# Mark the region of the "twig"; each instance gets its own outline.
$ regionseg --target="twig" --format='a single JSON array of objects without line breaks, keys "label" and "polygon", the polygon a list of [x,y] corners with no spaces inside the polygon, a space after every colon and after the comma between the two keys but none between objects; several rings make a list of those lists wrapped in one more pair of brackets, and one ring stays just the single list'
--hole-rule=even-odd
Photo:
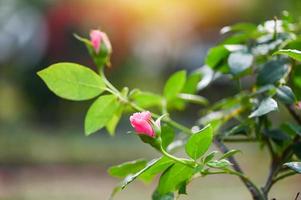
[{"label": "twig", "polygon": [[[250,180],[245,178],[241,176],[239,176],[242,181],[247,188],[250,192],[254,200],[255,199],[257,200],[264,199],[260,191]],[[229,150],[225,144],[219,139],[216,137],[215,136],[214,141],[215,145],[219,148],[221,152],[225,153],[229,151]],[[244,174],[240,166],[236,160],[233,156],[232,156],[227,159],[233,164],[232,167],[236,172],[240,174]]]}]

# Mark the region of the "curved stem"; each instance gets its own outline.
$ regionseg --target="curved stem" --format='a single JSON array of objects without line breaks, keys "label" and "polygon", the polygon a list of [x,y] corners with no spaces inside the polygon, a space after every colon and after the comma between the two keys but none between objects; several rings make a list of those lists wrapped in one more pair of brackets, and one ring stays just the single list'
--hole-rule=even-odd
[{"label": "curved stem", "polygon": [[293,172],[289,172],[281,175],[276,178],[272,181],[272,185],[281,180],[285,178],[296,174],[296,172],[292,171]]},{"label": "curved stem", "polygon": [[163,154],[164,155],[169,158],[177,162],[185,165],[190,167],[194,167],[198,164],[192,160],[180,158],[178,158],[172,155],[165,151],[163,147],[162,146],[161,144],[160,149]]}]

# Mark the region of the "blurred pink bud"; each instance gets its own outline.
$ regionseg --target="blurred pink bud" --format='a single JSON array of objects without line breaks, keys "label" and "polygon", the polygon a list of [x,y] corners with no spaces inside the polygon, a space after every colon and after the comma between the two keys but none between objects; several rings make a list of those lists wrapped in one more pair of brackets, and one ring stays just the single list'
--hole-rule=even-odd
[{"label": "blurred pink bud", "polygon": [[112,51],[112,47],[108,37],[106,34],[107,33],[102,32],[99,30],[91,30],[90,35],[90,40],[94,49],[96,53],[99,53],[102,41],[105,45],[109,53],[109,55]]},{"label": "blurred pink bud", "polygon": [[102,32],[98,30],[91,30],[90,35],[90,40],[94,49],[96,53],[99,53],[100,48],[102,39]]},{"label": "blurred pink bud", "polygon": [[155,133],[151,124],[151,113],[148,111],[144,111],[146,112],[138,112],[133,114],[130,118],[130,120],[131,124],[137,133],[140,134],[147,135],[151,137],[155,137]]}]

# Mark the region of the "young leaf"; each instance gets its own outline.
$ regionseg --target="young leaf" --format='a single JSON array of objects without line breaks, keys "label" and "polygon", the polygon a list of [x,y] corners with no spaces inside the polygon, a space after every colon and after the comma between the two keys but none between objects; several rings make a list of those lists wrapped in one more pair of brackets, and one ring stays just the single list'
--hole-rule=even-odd
[{"label": "young leaf", "polygon": [[294,94],[290,87],[286,86],[282,86],[278,88],[276,92],[277,96],[276,97],[281,101],[286,104],[290,105],[294,103],[295,103],[296,99],[295,95]]},{"label": "young leaf", "polygon": [[179,93],[181,94],[178,94],[178,98],[179,98],[188,102],[189,102],[202,105],[208,105],[208,100],[205,98],[201,96],[197,95],[183,93]]},{"label": "young leaf", "polygon": [[114,188],[111,195],[111,200],[113,196],[117,193],[122,190],[129,184],[139,177],[142,174],[149,169],[154,165],[161,159],[159,158],[155,159],[154,159],[147,163],[147,165],[142,169],[136,173],[132,175],[128,175],[119,185]]},{"label": "young leaf", "polygon": [[78,64],[72,63],[58,63],[52,65],[45,69],[40,71],[37,73],[43,80],[51,91],[57,95],[61,97],[66,99],[79,101],[82,100],[87,100],[95,97],[101,94],[105,90],[105,85],[101,77],[96,74],[95,72],[88,68]]},{"label": "young leaf", "polygon": [[85,118],[85,135],[89,135],[99,130],[105,126],[112,118],[117,110],[120,104],[117,99],[114,95],[106,95],[99,97],[91,106],[88,111]]},{"label": "young leaf", "polygon": [[188,76],[187,80],[181,92],[184,93],[191,94],[195,94],[197,90],[198,83],[201,81],[202,77],[202,73],[199,71],[195,71],[197,72],[192,73]]},{"label": "young leaf", "polygon": [[258,117],[266,114],[270,112],[278,110],[278,106],[277,102],[273,99],[269,97],[269,98],[264,99],[260,104],[257,109],[250,114],[249,117],[250,118]]},{"label": "young leaf", "polygon": [[291,162],[283,164],[288,167],[294,171],[300,174],[301,174],[301,162]]},{"label": "young leaf", "polygon": [[125,177],[128,175],[136,173],[142,169],[146,166],[147,162],[146,160],[140,160],[142,159],[138,160],[123,163],[119,165],[110,167],[108,170],[108,172],[111,176],[118,177]]},{"label": "young leaf", "polygon": [[218,152],[219,151],[213,151],[207,155],[206,156],[203,160],[203,163],[206,163],[212,160]]},{"label": "young leaf", "polygon": [[166,194],[170,192],[172,192],[179,188],[180,184],[185,181],[189,179],[190,179],[193,174],[194,170],[193,168],[187,166],[180,163],[177,163],[175,164],[164,172],[161,176],[159,182],[158,188],[157,189],[160,194]]},{"label": "young leaf", "polygon": [[175,133],[172,127],[171,127],[166,124],[165,123],[162,127],[161,125],[161,134],[162,146],[165,150],[166,149],[168,145],[172,142],[173,142],[175,135]]},{"label": "young leaf", "polygon": [[301,61],[301,51],[294,49],[283,49],[278,51],[274,54],[279,54],[286,55],[298,61]]},{"label": "young leaf", "polygon": [[168,79],[164,87],[164,89],[163,93],[167,100],[169,101],[173,99],[177,96],[178,92],[179,94],[183,88],[186,81],[186,71],[182,70],[175,73]]},{"label": "young leaf", "polygon": [[171,192],[166,194],[161,195],[157,190],[152,194],[152,200],[174,200],[174,193]]},{"label": "young leaf", "polygon": [[264,85],[277,83],[276,82],[283,78],[284,76],[287,72],[289,68],[287,63],[283,60],[273,60],[266,63],[263,68],[259,73],[257,77],[257,84],[261,86]]},{"label": "young leaf", "polygon": [[214,69],[217,69],[219,64],[220,64],[222,60],[226,58],[229,54],[229,52],[222,44],[221,46],[217,46],[210,49],[205,60],[205,64]]},{"label": "young leaf", "polygon": [[155,106],[161,106],[162,104],[162,97],[160,95],[154,94],[150,92],[146,92],[138,91],[133,94],[132,94],[131,98],[135,101],[135,103],[141,107],[146,108],[152,107]]},{"label": "young leaf", "polygon": [[198,132],[192,135],[188,140],[185,147],[186,152],[192,159],[196,160],[206,153],[206,152],[209,148],[212,142],[213,136],[213,130],[211,126],[212,125],[207,125],[207,126]]},{"label": "young leaf", "polygon": [[241,152],[242,151],[238,150],[232,149],[234,150],[230,150],[223,155],[220,159],[221,161],[221,159],[225,159],[230,157],[237,153]]},{"label": "young leaf", "polygon": [[154,177],[155,176],[160,173],[164,171],[173,164],[175,163],[175,161],[170,159],[171,158],[165,157],[161,157],[159,161],[157,162],[146,171],[139,176],[139,180],[140,179],[146,182],[147,182],[151,181]]},{"label": "young leaf", "polygon": [[119,103],[118,107],[115,112],[113,116],[108,122],[106,125],[106,128],[108,132],[112,135],[116,134],[115,133],[115,130],[118,123],[122,115],[124,109],[124,105],[120,104]]},{"label": "young leaf", "polygon": [[224,159],[220,160],[216,160],[210,161],[206,164],[210,167],[220,169],[224,169],[230,166],[231,164],[228,160]]},{"label": "young leaf", "polygon": [[228,58],[228,63],[230,70],[233,75],[237,75],[240,74],[250,67],[251,67],[253,62],[254,58],[252,54],[248,53],[241,52],[239,51],[240,52],[235,52],[231,53],[229,57]]}]

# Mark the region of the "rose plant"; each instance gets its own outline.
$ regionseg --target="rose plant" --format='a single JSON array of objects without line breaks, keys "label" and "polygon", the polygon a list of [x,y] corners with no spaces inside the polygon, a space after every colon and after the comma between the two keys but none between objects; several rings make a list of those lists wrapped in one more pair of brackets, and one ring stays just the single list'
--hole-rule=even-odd
[{"label": "rose plant", "polygon": [[[133,181],[137,179],[148,182],[153,180],[156,175],[161,174],[157,187],[152,196],[154,200],[169,200],[174,199],[176,194],[181,195],[187,194],[186,187],[192,180],[215,174],[225,174],[237,176],[249,191],[253,199],[260,200],[267,200],[271,187],[279,181],[287,177],[301,172],[301,120],[300,113],[301,83],[301,24],[294,19],[285,11],[280,19],[269,20],[258,25],[247,23],[241,23],[225,27],[221,31],[224,36],[223,41],[209,50],[205,60],[204,71],[197,70],[189,74],[184,70],[174,73],[166,82],[161,95],[136,89],[130,90],[126,87],[119,90],[106,78],[104,71],[105,66],[110,66],[110,59],[112,48],[107,35],[99,30],[92,30],[88,39],[75,35],[75,37],[85,44],[97,68],[97,73],[89,68],[75,63],[56,63],[38,73],[50,90],[60,97],[70,100],[79,101],[95,99],[87,112],[85,119],[85,134],[90,135],[105,127],[112,136],[123,113],[128,112],[133,113],[129,121],[137,135],[142,140],[163,155],[150,161],[138,160],[128,162],[109,168],[108,173],[112,176],[125,179],[113,190],[111,198]],[[240,150],[228,149],[226,142],[250,142],[257,143],[259,147],[268,149],[270,157],[270,170],[265,183],[261,186],[257,186],[243,171],[234,156]],[[220,78],[224,77],[236,84],[239,89],[236,95],[229,97],[223,97],[218,101],[209,103],[207,99],[199,95],[199,91]],[[194,127],[188,127],[173,120],[171,116],[171,110],[184,110],[189,103],[200,105],[201,115],[200,119],[196,121]],[[292,118],[277,124],[270,115],[281,115],[288,112]],[[181,149],[185,150],[187,156],[179,157],[174,154]],[[207,152],[213,142],[220,151]],[[154,111],[161,110],[160,114]]]}]

